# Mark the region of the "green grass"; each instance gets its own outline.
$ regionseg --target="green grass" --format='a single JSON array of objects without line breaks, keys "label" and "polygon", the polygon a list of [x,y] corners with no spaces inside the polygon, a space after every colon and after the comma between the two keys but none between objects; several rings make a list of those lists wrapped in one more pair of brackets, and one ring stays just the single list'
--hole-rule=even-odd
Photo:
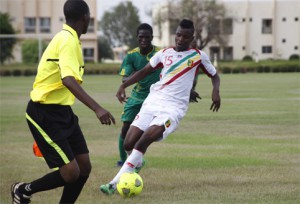
[{"label": "green grass", "polygon": [[[115,93],[121,81],[120,77],[111,75],[86,76],[83,85],[90,94],[116,117],[117,122],[116,126],[102,126],[93,113],[77,100],[73,108],[80,119],[80,123],[88,143],[93,169],[90,177],[77,202],[82,204],[107,203],[150,203],[164,204],[169,203],[191,204],[196,203],[210,204],[221,203],[271,203],[299,203],[300,197],[300,73],[287,73],[285,74],[259,74],[221,75],[221,89],[222,105],[219,113],[214,113],[209,110],[211,102],[211,82],[207,77],[203,76],[199,78],[197,90],[203,99],[198,103],[191,104],[188,113],[181,123],[179,128],[164,141],[152,144],[145,155],[147,163],[141,174],[144,181],[144,189],[140,196],[128,200],[116,195],[109,197],[105,196],[99,192],[99,186],[113,178],[119,169],[113,166],[118,159],[117,139],[121,126],[120,117],[123,106],[116,101]],[[0,204],[11,203],[9,188],[12,183],[18,181],[30,181],[40,177],[50,171],[43,161],[34,157],[31,148],[33,140],[26,123],[24,115],[34,77],[1,77],[0,82],[1,105],[0,158]],[[35,194],[32,199],[32,203],[58,203],[62,189],[57,189],[52,191]]]}]

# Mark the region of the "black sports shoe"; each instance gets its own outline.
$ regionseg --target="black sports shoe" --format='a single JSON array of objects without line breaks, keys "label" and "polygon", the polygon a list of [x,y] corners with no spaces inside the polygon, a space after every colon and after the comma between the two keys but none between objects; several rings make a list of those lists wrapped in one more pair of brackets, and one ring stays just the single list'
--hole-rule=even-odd
[{"label": "black sports shoe", "polygon": [[19,186],[25,183],[16,183],[12,185],[11,188],[12,204],[27,204],[31,202],[30,198],[32,197],[30,196],[26,196],[25,194],[21,194],[19,191]]}]

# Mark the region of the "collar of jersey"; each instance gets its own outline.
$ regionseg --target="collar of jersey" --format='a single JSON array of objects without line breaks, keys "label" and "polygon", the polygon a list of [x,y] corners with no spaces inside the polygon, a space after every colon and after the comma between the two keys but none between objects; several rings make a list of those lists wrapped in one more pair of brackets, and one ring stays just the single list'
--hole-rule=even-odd
[{"label": "collar of jersey", "polygon": [[63,30],[66,30],[70,32],[75,38],[76,39],[79,41],[76,31],[71,27],[66,24],[63,24]]}]

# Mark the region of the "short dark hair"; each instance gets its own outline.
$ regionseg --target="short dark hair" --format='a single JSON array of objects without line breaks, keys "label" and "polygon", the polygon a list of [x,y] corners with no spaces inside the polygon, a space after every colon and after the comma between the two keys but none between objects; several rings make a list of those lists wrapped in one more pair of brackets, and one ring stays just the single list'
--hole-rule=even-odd
[{"label": "short dark hair", "polygon": [[180,22],[179,26],[182,28],[187,29],[192,29],[194,33],[194,25],[192,21],[190,20],[184,19]]},{"label": "short dark hair", "polygon": [[183,19],[179,24],[181,28],[190,29],[194,29],[194,25],[193,21],[185,19]]},{"label": "short dark hair", "polygon": [[66,20],[67,21],[77,21],[83,16],[87,14],[89,14],[89,8],[86,2],[82,0],[67,0],[64,5],[64,7],[63,9]]},{"label": "short dark hair", "polygon": [[139,25],[137,29],[137,36],[140,30],[149,30],[151,32],[151,36],[153,34],[153,30],[151,26],[150,25],[146,23],[143,23]]}]

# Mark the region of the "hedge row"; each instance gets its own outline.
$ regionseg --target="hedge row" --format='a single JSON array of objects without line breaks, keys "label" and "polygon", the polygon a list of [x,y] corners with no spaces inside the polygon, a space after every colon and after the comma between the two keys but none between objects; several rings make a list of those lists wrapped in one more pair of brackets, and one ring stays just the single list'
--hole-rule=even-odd
[{"label": "hedge row", "polygon": [[275,73],[296,72],[300,72],[300,64],[298,65],[291,65],[283,67],[284,66],[267,66],[249,67],[240,67],[236,68],[226,67],[221,67],[218,69],[221,73],[228,74],[233,73],[231,74],[242,73]]},{"label": "hedge row", "polygon": [[[219,66],[217,67],[218,71],[224,74],[249,73],[269,73],[300,72],[300,61],[272,61],[270,62],[264,62],[256,64],[255,63],[235,62],[228,62],[230,63],[223,62],[219,63]],[[0,71],[0,76],[29,76],[36,75],[36,65],[18,65],[12,66],[1,66]],[[90,75],[118,74],[119,70],[120,64],[87,64],[85,70],[85,74]]]}]

